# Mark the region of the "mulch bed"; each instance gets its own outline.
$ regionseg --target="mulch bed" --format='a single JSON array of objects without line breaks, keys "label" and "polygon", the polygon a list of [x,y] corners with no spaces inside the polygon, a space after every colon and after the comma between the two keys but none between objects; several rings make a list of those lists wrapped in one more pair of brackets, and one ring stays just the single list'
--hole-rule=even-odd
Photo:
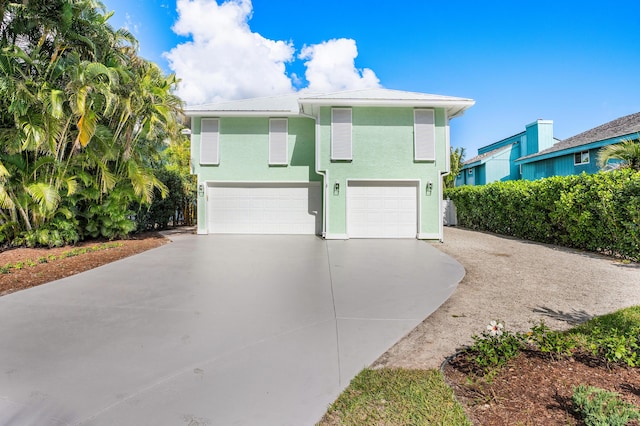
[{"label": "mulch bed", "polygon": [[157,233],[151,232],[134,235],[128,239],[111,241],[99,240],[84,241],[76,245],[57,248],[17,248],[6,250],[0,253],[0,266],[18,262],[34,261],[41,257],[56,256],[79,247],[89,247],[107,243],[117,243],[118,247],[113,247],[98,251],[85,253],[78,256],[63,258],[46,263],[39,263],[33,266],[26,266],[18,270],[13,269],[8,273],[0,274],[0,296],[80,273],[129,256],[163,245],[170,241]]},{"label": "mulch bed", "polygon": [[[513,360],[489,380],[476,377],[462,355],[457,355],[443,366],[443,371],[446,380],[453,389],[458,399],[463,405],[474,424],[481,425],[585,425],[574,410],[572,402],[573,387],[581,384],[600,388],[619,393],[623,399],[640,407],[640,368],[632,368],[615,365],[609,366],[587,354],[579,353],[570,358],[558,360],[552,360],[536,351],[525,351]],[[639,425],[636,421],[629,425]]]}]

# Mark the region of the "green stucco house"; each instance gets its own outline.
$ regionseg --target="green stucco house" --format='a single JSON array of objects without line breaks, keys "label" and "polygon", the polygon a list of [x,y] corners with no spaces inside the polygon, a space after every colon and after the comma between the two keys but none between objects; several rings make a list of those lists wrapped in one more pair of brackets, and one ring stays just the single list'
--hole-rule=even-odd
[{"label": "green stucco house", "polygon": [[383,89],[366,89],[325,94],[298,93],[274,97],[240,100],[188,107],[186,112],[191,119],[191,150],[192,172],[198,176],[198,234],[232,233],[247,234],[316,234],[328,239],[369,238],[401,238],[442,239],[442,177],[449,172],[449,122],[475,103],[470,99]]}]

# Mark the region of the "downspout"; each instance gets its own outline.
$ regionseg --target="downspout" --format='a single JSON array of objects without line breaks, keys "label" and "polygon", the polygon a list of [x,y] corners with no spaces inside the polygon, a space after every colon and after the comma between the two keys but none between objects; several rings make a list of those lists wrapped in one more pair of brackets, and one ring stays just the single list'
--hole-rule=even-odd
[{"label": "downspout", "polygon": [[[315,142],[314,140],[315,148],[315,173],[323,177],[321,182],[322,188],[322,228],[321,235],[323,239],[326,237],[327,210],[326,199],[326,184],[328,177],[328,172],[320,170],[320,130],[318,124],[318,117],[301,112],[300,115],[314,120],[315,126]],[[302,107],[300,111],[303,111]]]},{"label": "downspout", "polygon": [[439,205],[439,226],[440,242],[444,242],[444,227],[443,223],[444,219],[443,215],[444,213],[443,207],[444,201],[443,186],[444,188],[444,178],[450,174],[451,168],[450,159],[451,155],[450,132],[450,128],[448,112],[445,108],[445,138],[446,142],[445,163],[445,171],[443,174],[441,171],[441,177],[439,181],[439,192],[440,196]]}]

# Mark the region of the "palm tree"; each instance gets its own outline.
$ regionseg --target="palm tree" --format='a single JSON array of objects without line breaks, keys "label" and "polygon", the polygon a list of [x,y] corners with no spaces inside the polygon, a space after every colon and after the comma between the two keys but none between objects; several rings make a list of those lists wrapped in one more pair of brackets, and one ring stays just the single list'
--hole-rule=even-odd
[{"label": "palm tree", "polygon": [[445,188],[453,188],[455,185],[455,180],[463,166],[464,159],[465,155],[465,151],[464,147],[456,148],[450,147],[450,172],[444,179]]},{"label": "palm tree", "polygon": [[607,146],[601,149],[598,154],[598,164],[601,168],[605,167],[610,160],[619,161],[620,167],[627,167],[640,172],[640,139],[633,140],[627,139],[619,143]]},{"label": "palm tree", "polygon": [[154,168],[166,141],[180,137],[178,125],[183,103],[171,93],[178,82],[174,75],[165,76],[160,68],[137,55],[137,41],[126,31],[113,29],[108,23],[109,16],[100,0],[25,0],[20,2],[0,3],[0,226],[10,223],[20,231],[36,229],[58,219],[78,218],[90,235],[112,236],[111,229],[127,230],[131,226],[126,222],[130,203],[150,203],[156,188],[164,195],[166,188],[155,175]]}]

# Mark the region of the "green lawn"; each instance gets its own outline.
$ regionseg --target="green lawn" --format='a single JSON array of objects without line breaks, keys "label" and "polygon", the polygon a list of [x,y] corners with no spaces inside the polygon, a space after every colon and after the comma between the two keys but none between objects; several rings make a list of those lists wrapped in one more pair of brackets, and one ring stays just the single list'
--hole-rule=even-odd
[{"label": "green lawn", "polygon": [[452,391],[445,383],[439,371],[432,370],[381,369],[375,370],[365,369],[354,378],[348,387],[332,405],[319,425],[388,425],[471,425],[464,413],[463,409],[455,399]]}]

